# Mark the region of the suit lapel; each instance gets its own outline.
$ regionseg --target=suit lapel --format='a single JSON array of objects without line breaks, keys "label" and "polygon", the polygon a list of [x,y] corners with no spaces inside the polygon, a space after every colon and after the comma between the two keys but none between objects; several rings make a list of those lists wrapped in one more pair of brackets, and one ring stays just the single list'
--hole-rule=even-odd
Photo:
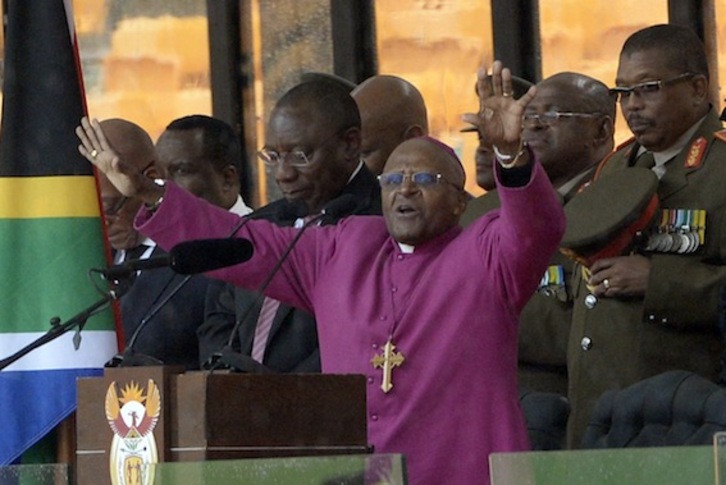
[{"label": "suit lapel", "polygon": [[[243,322],[238,331],[238,337],[240,341],[240,352],[249,354],[251,352],[255,333],[263,299],[257,292],[246,292],[240,289],[235,289],[236,308],[238,309],[237,314],[241,314],[243,318],[254,320],[250,322]],[[254,304],[254,308],[247,312],[245,309]]]},{"label": "suit lapel", "polygon": [[273,321],[268,337],[268,343],[272,340],[274,336],[288,317],[293,311],[293,307],[285,305],[280,305],[274,317]]}]

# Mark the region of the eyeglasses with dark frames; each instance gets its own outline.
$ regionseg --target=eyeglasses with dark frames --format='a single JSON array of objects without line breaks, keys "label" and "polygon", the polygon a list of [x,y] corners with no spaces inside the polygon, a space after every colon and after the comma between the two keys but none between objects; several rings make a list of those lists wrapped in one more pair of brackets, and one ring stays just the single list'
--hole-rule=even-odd
[{"label": "eyeglasses with dark frames", "polygon": [[618,101],[621,103],[630,99],[632,93],[642,99],[651,99],[661,91],[664,87],[695,77],[696,73],[687,72],[666,80],[656,80],[644,82],[627,87],[621,86],[614,87],[609,90],[611,94],[617,96]]},{"label": "eyeglasses with dark frames", "polygon": [[602,113],[568,112],[551,110],[540,114],[534,113],[525,113],[522,118],[523,125],[534,123],[535,121],[544,126],[552,126],[564,118],[575,118],[580,117],[589,118],[602,116]]},{"label": "eyeglasses with dark frames", "polygon": [[420,187],[430,187],[438,185],[443,182],[451,185],[459,190],[463,190],[455,184],[446,180],[441,173],[425,172],[417,172],[410,174],[399,172],[386,172],[377,176],[379,183],[382,188],[393,188],[401,186],[404,182],[408,178],[412,183]]}]

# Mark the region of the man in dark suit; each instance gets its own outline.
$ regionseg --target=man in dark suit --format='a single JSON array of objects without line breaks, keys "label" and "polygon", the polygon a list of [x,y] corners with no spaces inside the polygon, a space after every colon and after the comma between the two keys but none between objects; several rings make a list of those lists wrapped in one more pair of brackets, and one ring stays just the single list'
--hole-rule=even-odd
[{"label": "man in dark suit", "polygon": [[614,92],[618,95],[622,113],[635,137],[604,162],[599,174],[604,175],[634,167],[650,168],[658,178],[657,193],[660,203],[656,243],[634,254],[600,259],[589,267],[589,278],[576,278],[575,299],[568,355],[568,369],[572,410],[568,431],[570,444],[577,448],[597,399],[607,390],[621,388],[671,369],[690,370],[715,381],[719,377],[723,342],[718,327],[718,304],[720,288],[726,283],[726,251],[723,244],[723,218],[718,216],[726,205],[726,191],[723,184],[726,179],[726,138],[719,118],[710,101],[709,68],[703,46],[694,32],[687,28],[673,25],[656,25],[637,32],[627,39],[621,51]]},{"label": "man in dark suit", "polygon": [[[174,121],[161,136],[155,148],[147,133],[140,127],[127,121],[115,119],[101,122],[110,142],[122,157],[137,166],[143,174],[152,179],[169,178],[196,195],[240,215],[251,212],[239,195],[238,167],[239,163],[239,146],[232,128],[222,121],[203,116],[193,116]],[[204,320],[204,297],[211,280],[201,275],[187,277],[177,274],[169,268],[138,271],[128,292],[121,298],[120,306],[126,350],[124,360],[130,363],[182,365],[188,369],[198,369],[198,344],[195,331]],[[109,240],[115,252],[115,262],[119,263],[131,259],[144,259],[164,255],[164,251],[148,238],[141,238],[133,226],[133,217],[142,203],[138,200],[123,198],[104,176],[100,175],[100,186]]]},{"label": "man in dark suit", "polygon": [[[294,87],[279,99],[270,116],[265,145],[259,155],[276,181],[285,198],[261,208],[256,214],[280,225],[300,227],[305,221],[290,209],[292,202],[304,203],[308,214],[315,215],[335,201],[344,197],[354,200],[343,214],[381,214],[380,190],[376,179],[360,160],[361,122],[356,104],[347,89],[325,80],[313,80]],[[233,349],[240,354],[235,361],[239,370],[286,372],[320,372],[317,336],[314,317],[305,311],[293,308],[251,292],[220,283],[208,292],[205,324],[198,330],[202,363],[225,347],[237,322],[239,326]],[[333,224],[342,216],[337,214],[321,219],[321,224]]]}]

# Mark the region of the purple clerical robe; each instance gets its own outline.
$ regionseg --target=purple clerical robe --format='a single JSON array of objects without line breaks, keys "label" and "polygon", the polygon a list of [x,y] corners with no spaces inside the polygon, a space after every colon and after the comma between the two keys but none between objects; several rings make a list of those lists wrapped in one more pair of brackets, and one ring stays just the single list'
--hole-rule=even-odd
[{"label": "purple clerical robe", "polygon": [[[500,187],[501,209],[487,214],[464,230],[457,226],[405,254],[389,234],[381,216],[358,216],[345,219],[337,225],[307,229],[265,294],[316,314],[323,372],[364,374],[367,379],[368,439],[378,453],[404,453],[411,484],[489,484],[488,456],[491,452],[527,450],[528,440],[517,394],[517,321],[520,310],[533,293],[565,228],[562,208],[540,164],[534,165],[531,182],[520,188]],[[151,218],[142,212],[137,219],[137,228],[167,249],[180,241],[194,238],[225,237],[238,218],[192,197],[170,183],[162,206]],[[248,222],[238,234],[253,241],[255,252],[250,262],[211,274],[241,286],[254,289],[264,280],[298,231],[258,220]],[[389,338],[406,360],[392,371],[392,388],[385,394],[381,388],[383,371],[371,364]]]}]

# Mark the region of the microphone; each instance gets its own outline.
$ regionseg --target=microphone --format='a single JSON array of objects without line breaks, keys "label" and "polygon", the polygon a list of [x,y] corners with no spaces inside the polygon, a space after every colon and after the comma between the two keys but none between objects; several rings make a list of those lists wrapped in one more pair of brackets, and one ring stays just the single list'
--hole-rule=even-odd
[{"label": "microphone", "polygon": [[[208,240],[210,245],[216,247],[199,249],[197,244],[206,244],[199,241],[189,241],[181,243],[171,250],[170,255],[158,257],[160,266],[156,266],[156,262],[149,262],[156,258],[150,258],[148,263],[149,267],[164,267],[172,265],[172,256],[176,250],[185,254],[182,258],[189,256],[189,250],[193,253],[197,252],[209,258],[225,258],[225,263],[215,267],[203,268],[200,272],[212,270],[246,261],[252,254],[252,245],[249,246],[249,256],[241,261],[233,261],[226,265],[226,258],[227,244],[231,244],[233,249],[237,248],[241,241],[250,242],[240,238],[234,238],[235,234],[251,220],[265,217],[268,212],[264,207],[258,210],[242,216],[229,234],[228,239],[220,239]],[[111,367],[147,365],[160,365],[164,363],[153,357],[136,352],[135,344],[142,331],[167,303],[185,287],[192,278],[192,273],[188,275],[180,282],[160,301],[156,302],[150,307],[129,339],[124,351],[116,355],[106,363],[104,367]],[[307,214],[307,209],[303,201],[296,200],[283,205],[280,209],[284,217],[292,218],[301,217]],[[138,266],[130,272],[119,269],[124,265],[119,265],[118,273],[127,277],[123,278],[116,277],[117,282],[134,279],[137,271],[150,268],[138,267],[141,262],[134,262],[128,261],[129,266]],[[157,297],[158,299],[166,290],[166,286]],[[115,275],[107,276],[106,279],[113,280]],[[131,281],[125,285],[130,286]]]},{"label": "microphone", "polygon": [[[307,215],[308,211],[306,203],[302,199],[289,200],[283,199],[285,203],[278,207],[275,213],[277,219],[284,220],[293,220]],[[239,222],[235,225],[229,235],[230,239],[232,237],[251,220],[266,218],[270,216],[270,211],[266,206],[241,217]]]},{"label": "microphone", "polygon": [[187,241],[178,244],[172,248],[168,254],[151,258],[130,260],[99,271],[106,280],[118,280],[134,274],[139,271],[169,267],[177,273],[188,275],[206,272],[245,262],[251,258],[253,253],[253,247],[250,241],[242,238],[226,238],[222,239],[207,239]]},{"label": "microphone", "polygon": [[[104,367],[111,367],[147,365],[160,365],[164,363],[153,357],[136,352],[135,344],[142,331],[164,306],[186,286],[194,273],[212,270],[246,261],[251,257],[253,248],[249,241],[233,236],[251,220],[265,217],[269,212],[264,207],[241,217],[229,234],[227,239],[220,239],[189,241],[181,243],[173,248],[169,255],[159,257],[161,263],[167,263],[157,267],[165,267],[170,264],[173,270],[172,260],[175,251],[183,253],[182,260],[191,254],[194,259],[194,265],[197,270],[197,263],[205,264],[194,256],[202,255],[208,261],[220,261],[220,266],[204,267],[199,271],[191,272],[168,293],[162,300],[155,303],[150,307],[129,339],[124,351],[116,355],[106,363]],[[284,204],[280,209],[282,216],[290,218],[302,217],[308,213],[304,201],[297,200]],[[245,243],[249,244],[247,257],[242,260],[228,262],[226,253],[230,248],[226,246],[230,244],[233,252]],[[208,244],[214,247],[198,248],[198,244]],[[135,271],[147,268],[139,268],[130,272],[131,278],[135,276]],[[129,272],[118,271],[129,276]],[[166,286],[157,297],[164,293]],[[131,266],[137,263],[128,262]],[[151,267],[157,263],[149,263]]]},{"label": "microphone", "polygon": [[[356,198],[350,194],[344,194],[328,203],[318,214],[302,226],[266,278],[258,288],[256,297],[253,303],[248,306],[244,314],[238,319],[230,333],[226,346],[218,352],[213,353],[203,366],[212,372],[223,366],[241,372],[262,373],[269,372],[268,368],[256,361],[250,356],[233,351],[234,340],[242,324],[248,321],[251,314],[251,310],[259,305],[264,298],[264,292],[291,252],[306,229],[319,221],[333,221],[352,212],[356,207]],[[295,207],[294,203],[290,206]]]},{"label": "microphone", "polygon": [[253,253],[253,246],[249,240],[240,238],[226,238],[224,239],[213,239],[195,240],[183,242],[173,247],[168,255],[160,256],[143,260],[133,260],[108,269],[105,273],[107,279],[113,279],[109,274],[113,270],[119,275],[135,275],[138,270],[170,267],[176,272],[187,276],[147,313],[133,332],[123,353],[115,355],[111,360],[106,363],[104,367],[121,367],[152,365],[160,365],[164,363],[153,357],[135,352],[135,344],[141,332],[158,312],[186,285],[193,275],[241,263],[250,259]]}]

